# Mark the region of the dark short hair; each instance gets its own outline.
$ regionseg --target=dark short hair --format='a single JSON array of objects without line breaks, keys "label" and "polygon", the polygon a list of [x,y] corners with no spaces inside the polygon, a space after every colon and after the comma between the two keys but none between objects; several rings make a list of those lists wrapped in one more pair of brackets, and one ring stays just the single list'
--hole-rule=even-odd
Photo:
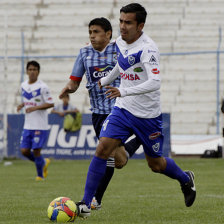
[{"label": "dark short hair", "polygon": [[37,61],[31,60],[33,61],[29,61],[27,64],[26,68],[28,71],[29,66],[32,65],[38,69],[39,72],[40,70],[40,65]]},{"label": "dark short hair", "polygon": [[136,13],[136,18],[137,24],[144,23],[145,23],[147,15],[147,13],[144,7],[138,3],[131,3],[127,5],[122,7],[120,10],[120,14],[121,12],[126,13]]},{"label": "dark short hair", "polygon": [[101,27],[105,32],[110,31],[111,31],[111,35],[110,40],[112,37],[112,27],[110,21],[103,17],[99,18],[96,18],[90,21],[89,25],[88,26],[90,29],[90,26],[95,25],[97,25]]}]

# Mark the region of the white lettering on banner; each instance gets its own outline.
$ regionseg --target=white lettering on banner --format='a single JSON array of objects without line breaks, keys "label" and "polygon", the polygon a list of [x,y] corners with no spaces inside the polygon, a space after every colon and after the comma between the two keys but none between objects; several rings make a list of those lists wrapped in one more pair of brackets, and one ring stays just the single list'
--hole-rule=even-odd
[{"label": "white lettering on banner", "polygon": [[62,147],[62,148],[66,148],[75,147],[77,140],[77,136],[71,136],[68,142],[67,143],[65,136],[66,138],[66,133],[62,128],[59,132],[57,140],[58,145]]},{"label": "white lettering on banner", "polygon": [[50,127],[50,131],[48,140],[47,145],[49,147],[54,147],[56,144],[57,137],[59,128],[59,125],[49,125]]},{"label": "white lettering on banner", "polygon": [[44,154],[51,155],[55,155],[55,149],[42,149],[41,152],[41,154],[46,155]]},{"label": "white lettering on banner", "polygon": [[85,155],[85,150],[75,150],[74,152],[73,150],[73,155]]},{"label": "white lettering on banner", "polygon": [[56,155],[72,155],[72,149],[56,149]]},{"label": "white lettering on banner", "polygon": [[95,133],[94,129],[92,125],[83,125],[80,130],[79,135],[80,136],[70,136],[69,140],[66,140],[66,133],[63,128],[59,128],[61,127],[57,124],[55,125],[50,125],[50,131],[48,140],[47,145],[49,147],[55,147],[57,142],[57,144],[61,147],[64,148],[76,148],[74,147],[82,148],[84,147],[86,142],[87,142],[89,148],[95,148],[97,144],[98,140],[96,142],[95,137]]},{"label": "white lettering on banner", "polygon": [[84,147],[85,143],[86,139],[87,141],[87,143],[89,147],[96,147],[97,143],[94,138],[95,137],[95,133],[94,129],[92,125],[83,125],[81,128],[79,135],[79,138],[77,143],[77,147],[82,148]]}]

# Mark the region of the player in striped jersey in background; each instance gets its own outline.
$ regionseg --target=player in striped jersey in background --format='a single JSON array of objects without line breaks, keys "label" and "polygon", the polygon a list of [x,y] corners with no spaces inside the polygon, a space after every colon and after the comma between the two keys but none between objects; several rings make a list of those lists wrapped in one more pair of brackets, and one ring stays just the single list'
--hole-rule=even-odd
[{"label": "player in striped jersey in background", "polygon": [[[115,103],[115,99],[110,99],[105,96],[105,89],[100,89],[97,84],[100,78],[105,77],[114,67],[117,61],[115,42],[111,42],[112,34],[112,28],[110,22],[105,18],[102,17],[93,19],[89,24],[89,36],[91,44],[85,47],[81,48],[74,65],[70,79],[66,86],[62,91],[59,97],[61,98],[68,93],[73,93],[77,90],[85,73],[87,82],[86,88],[88,89],[90,100],[92,115],[92,121],[96,134],[97,138],[99,138],[100,131],[104,121],[111,111]],[[122,168],[127,162],[129,156],[130,158],[139,147],[141,145],[136,138],[134,138],[124,145],[119,147],[119,149],[108,158],[105,174],[100,183],[91,204],[91,209],[101,209],[101,201],[104,193],[113,175],[115,165],[116,163],[116,168]],[[120,78],[116,78],[111,84],[111,86],[118,87],[120,84]]]}]

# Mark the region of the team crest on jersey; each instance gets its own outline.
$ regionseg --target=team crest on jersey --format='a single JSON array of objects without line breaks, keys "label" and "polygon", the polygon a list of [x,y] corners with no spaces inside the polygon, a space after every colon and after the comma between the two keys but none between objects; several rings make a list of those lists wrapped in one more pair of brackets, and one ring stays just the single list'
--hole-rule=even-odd
[{"label": "team crest on jersey", "polygon": [[128,55],[128,62],[130,65],[134,65],[135,63],[135,57],[130,55],[129,57]]},{"label": "team crest on jersey", "polygon": [[156,152],[158,152],[160,148],[160,143],[155,143],[157,144],[152,145],[152,149]]},{"label": "team crest on jersey", "polygon": [[37,92],[35,91],[33,91],[32,94],[33,97],[37,96]]}]

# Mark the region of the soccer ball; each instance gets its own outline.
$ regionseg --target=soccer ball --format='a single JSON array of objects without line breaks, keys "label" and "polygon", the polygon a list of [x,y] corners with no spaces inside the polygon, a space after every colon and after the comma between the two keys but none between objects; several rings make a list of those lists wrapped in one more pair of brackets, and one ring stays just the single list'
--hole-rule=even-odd
[{"label": "soccer ball", "polygon": [[47,210],[49,219],[52,221],[60,222],[64,223],[65,222],[74,222],[74,221],[77,216],[77,209],[76,205],[70,198],[66,197],[59,197],[55,199],[49,204],[49,205]]}]

